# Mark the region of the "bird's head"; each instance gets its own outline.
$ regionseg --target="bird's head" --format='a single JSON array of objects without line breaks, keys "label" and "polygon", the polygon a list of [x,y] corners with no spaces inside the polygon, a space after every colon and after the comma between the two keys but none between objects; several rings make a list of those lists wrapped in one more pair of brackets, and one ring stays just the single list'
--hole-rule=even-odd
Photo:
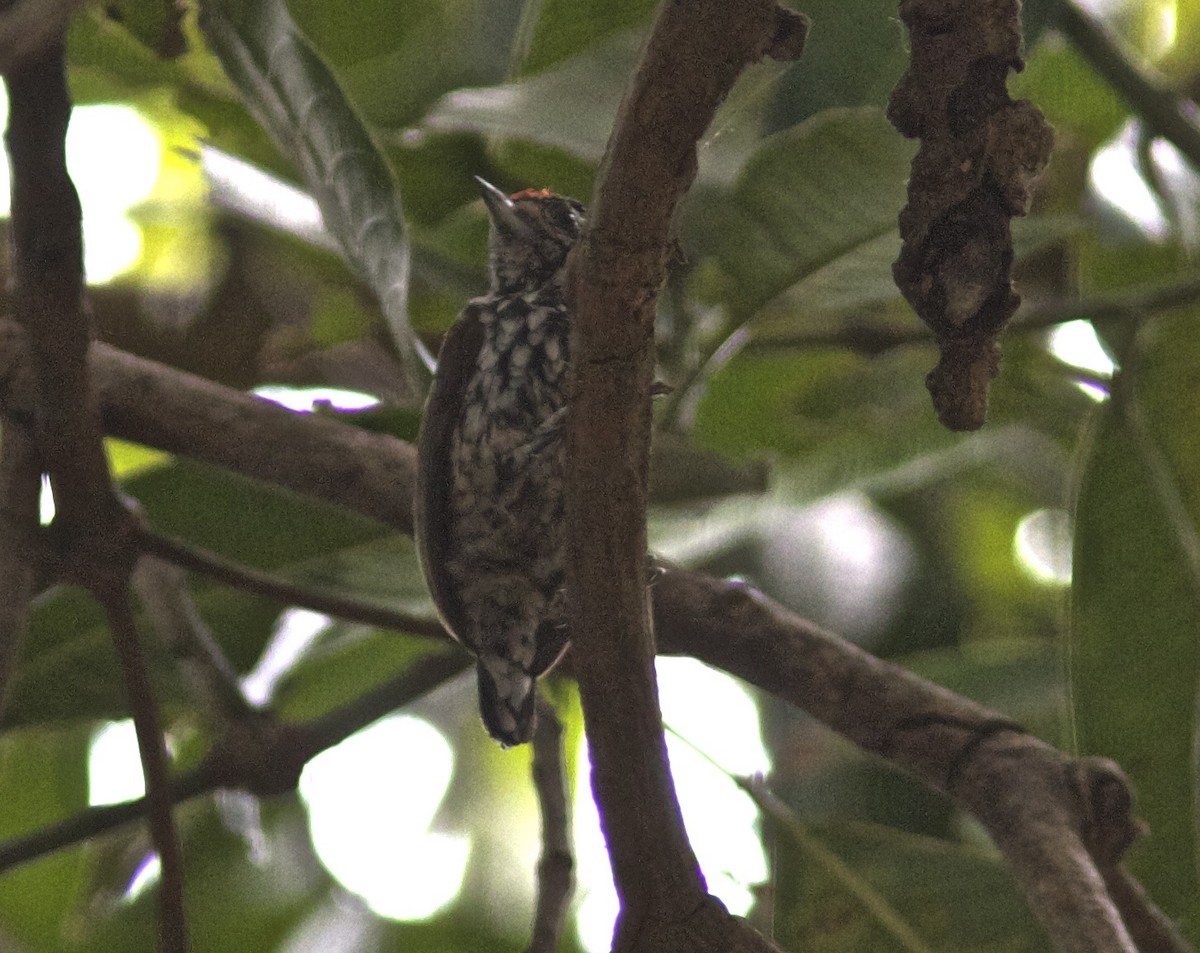
[{"label": "bird's head", "polygon": [[559,277],[569,252],[581,234],[585,220],[583,205],[573,199],[542,190],[525,190],[510,196],[477,176],[492,223],[489,261],[492,291],[504,293],[538,288]]}]

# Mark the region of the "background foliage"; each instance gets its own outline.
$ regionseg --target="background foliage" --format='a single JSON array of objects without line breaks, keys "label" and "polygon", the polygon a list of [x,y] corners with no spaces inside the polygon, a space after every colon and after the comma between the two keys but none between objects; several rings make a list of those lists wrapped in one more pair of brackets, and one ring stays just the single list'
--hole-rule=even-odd
[{"label": "background foliage", "polygon": [[[891,2],[807,0],[814,32],[800,64],[757,67],[744,78],[711,131],[681,223],[680,250],[660,306],[660,374],[676,388],[660,405],[651,533],[659,550],[691,566],[744,577],[811,618],[954,689],[1014,716],[1056,746],[1114,757],[1131,776],[1151,831],[1129,858],[1152,894],[1198,942],[1195,725],[1200,604],[1200,401],[1194,303],[1160,314],[1134,308],[1094,324],[1120,369],[1114,379],[1067,365],[1047,347],[1059,302],[1134,294],[1189,277],[1198,240],[1194,170],[1142,130],[1135,112],[1053,28],[1052,0],[1026,3],[1028,67],[1011,85],[1040,106],[1057,130],[1057,152],[1032,214],[1017,231],[1025,309],[1008,335],[987,427],[975,436],[949,435],[936,423],[922,380],[937,356],[890,283],[910,146],[882,118],[888,91],[904,68],[904,39]],[[342,247],[359,268],[264,218],[235,213],[236,183],[201,175],[199,143],[297,183],[296,162],[323,161],[319,136],[282,155],[246,109],[189,17],[189,53],[171,62],[154,57],[158,4],[126,0],[78,16],[68,46],[76,102],[130,103],[155,125],[165,146],[157,189],[135,213],[146,245],[138,268],[93,292],[98,332],[107,341],[237,386],[331,384],[373,394],[384,404],[353,419],[411,439],[421,401],[405,370],[395,317],[374,305],[376,265],[369,250]],[[343,5],[293,0],[290,13],[345,90],[398,182],[413,258],[410,321],[431,344],[484,282],[486,221],[470,176],[586,197],[653,4],[645,0],[411,0]],[[947,804],[767,698],[760,707],[773,785],[792,815],[763,825],[772,870],[751,918],[790,950],[1042,950],[1046,943],[983,837]],[[318,919],[350,950],[517,949],[528,911],[506,909],[495,880],[528,872],[474,867],[455,903],[424,923],[386,922],[357,907],[315,859],[299,799],[262,804],[263,854],[212,798],[180,810],[196,950],[291,950]],[[428,611],[410,545],[351,515],[198,465],[114,443],[113,465],[153,526],[246,563],[400,608]],[[78,593],[55,589],[40,601],[0,741],[0,836],[21,833],[86,807],[88,741],[98,724],[124,716],[124,696],[101,617]],[[146,845],[128,829],[0,876],[0,948],[43,953],[151,949],[153,898],[120,899]],[[436,824],[502,842],[506,823],[529,824],[524,758],[483,744],[467,691],[423,711],[456,742],[456,785]],[[285,718],[316,714],[397,672],[427,649],[419,639],[334,624],[285,673],[273,701]],[[1200,2],[1133,0],[1105,6],[1134,58],[1186,92],[1200,74]],[[195,578],[194,591],[204,618],[240,672],[253,668],[278,624],[278,605]],[[148,640],[180,764],[197,759],[207,732],[163,652]],[[1070,581],[1046,581],[1013,554],[1019,526],[1051,555],[1074,555]],[[920,946],[904,945],[857,897],[831,856],[903,917]],[[1116,195],[1090,174],[1100,155],[1123,155],[1129,172]],[[1154,221],[1132,219],[1113,203],[1141,185],[1153,199]],[[231,4],[252,36],[259,6]],[[857,526],[871,546],[856,556],[845,545]],[[366,198],[391,186],[368,176]],[[1042,326],[1020,326],[1038,305]],[[555,691],[573,713],[569,685]]]}]

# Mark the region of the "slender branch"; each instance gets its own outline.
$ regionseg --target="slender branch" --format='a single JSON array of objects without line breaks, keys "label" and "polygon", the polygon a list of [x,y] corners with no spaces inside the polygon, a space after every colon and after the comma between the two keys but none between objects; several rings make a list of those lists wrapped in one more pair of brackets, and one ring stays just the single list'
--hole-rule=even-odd
[{"label": "slender branch", "polygon": [[298,732],[301,740],[298,747],[305,761],[348,738],[355,732],[429,692],[468,669],[472,663],[470,656],[462,650],[454,649],[431,655],[409,666],[403,673],[375,688],[367,691],[350,702],[304,725]]},{"label": "slender branch", "polygon": [[[742,678],[800,708],[862,747],[911,773],[931,787],[950,794],[986,826],[1060,953],[1134,953],[1135,948],[1104,885],[1100,869],[1113,863],[1132,840],[1135,828],[1127,784],[1114,765],[1098,760],[1075,761],[1029,735],[1008,719],[828,634],[746,586],[673,570],[654,586],[655,626],[663,652],[684,652]],[[1103,858],[1093,858],[1088,845],[1121,845]]]},{"label": "slender branch", "polygon": [[[411,535],[415,463],[415,451],[410,445],[321,416],[298,414],[266,400],[228,388],[192,374],[166,369],[161,365],[98,343],[92,347],[94,386],[102,405],[105,429],[112,435],[198,460],[372,516]],[[213,429],[214,413],[220,425]]]},{"label": "slender branch", "polygon": [[574,256],[567,286],[573,304],[571,406],[567,437],[568,623],[592,758],[592,780],[621,906],[616,948],[680,948],[698,940],[687,933],[715,915],[684,828],[667,760],[657,696],[646,590],[646,512],[655,299],[664,278],[674,212],[696,173],[696,144],[743,67],[769,54],[794,59],[803,47],[805,20],[767,0],[664,3],[622,106],[601,168],[585,234]]},{"label": "slender branch", "polygon": [[[168,800],[176,804],[221,788],[242,788],[263,797],[293,789],[303,767],[309,760],[385,715],[422,696],[468,668],[469,660],[464,652],[443,652],[418,662],[384,684],[349,703],[306,723],[277,725],[268,720],[234,725],[198,767],[167,784]],[[148,797],[114,805],[90,808],[60,822],[37,831],[0,843],[0,873],[101,834],[148,815]]]},{"label": "slender branch", "polygon": [[262,596],[285,605],[305,608],[341,619],[408,633],[446,640],[450,638],[445,629],[436,619],[393,610],[340,594],[318,590],[308,586],[289,582],[271,574],[240,565],[200,547],[178,540],[167,538],[148,530],[143,530],[139,537],[143,550],[183,568],[201,573],[237,589]]},{"label": "slender branch", "polygon": [[183,570],[161,559],[150,556],[139,559],[132,576],[132,584],[151,624],[178,664],[199,703],[200,711],[208,713],[216,724],[251,718],[256,712],[244,695],[236,670],[221,649],[199,613],[188,591]]},{"label": "slender branch", "polygon": [[[73,845],[78,844],[145,817],[147,810],[147,798],[141,798],[112,805],[91,807],[57,823],[27,834],[0,842],[0,874],[17,867]],[[218,786],[215,774],[210,764],[206,763],[170,783],[170,796],[172,803],[179,803],[212,791]]]},{"label": "slender branch", "polygon": [[1136,64],[1128,48],[1106,25],[1085,11],[1073,0],[1055,0],[1052,9],[1055,25],[1068,37],[1089,63],[1139,114],[1153,132],[1166,138],[1182,152],[1196,169],[1200,169],[1200,127],[1197,123],[1197,108],[1195,103],[1164,88],[1157,79]]},{"label": "slender branch", "polygon": [[172,813],[173,804],[163,734],[144,656],[129,603],[129,597],[126,591],[113,593],[105,602],[110,630],[121,663],[145,778],[147,811],[151,836],[161,864],[160,909],[160,950],[164,953],[185,953],[188,948],[187,930],[183,904],[183,873],[181,848]]},{"label": "slender branch", "polygon": [[541,817],[541,853],[537,867],[537,898],[532,936],[527,953],[556,953],[558,948],[573,887],[574,860],[570,842],[570,822],[566,770],[563,757],[563,727],[554,708],[540,694],[537,700],[538,720],[532,743],[533,755],[533,780]]}]

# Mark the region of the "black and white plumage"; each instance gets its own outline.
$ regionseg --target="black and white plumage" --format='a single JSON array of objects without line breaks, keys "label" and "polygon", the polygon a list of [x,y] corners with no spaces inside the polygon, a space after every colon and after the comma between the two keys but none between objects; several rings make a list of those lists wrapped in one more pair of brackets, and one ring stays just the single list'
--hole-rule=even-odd
[{"label": "black and white plumage", "polygon": [[446,338],[419,436],[416,530],[425,575],[444,624],[476,656],[481,713],[489,733],[506,746],[529,741],[534,727],[535,679],[554,665],[565,651],[563,481],[569,319],[563,289],[565,261],[583,226],[583,208],[573,200],[542,191],[525,191],[509,197],[480,179],[492,223],[490,247],[491,289],[487,295],[472,300]]}]

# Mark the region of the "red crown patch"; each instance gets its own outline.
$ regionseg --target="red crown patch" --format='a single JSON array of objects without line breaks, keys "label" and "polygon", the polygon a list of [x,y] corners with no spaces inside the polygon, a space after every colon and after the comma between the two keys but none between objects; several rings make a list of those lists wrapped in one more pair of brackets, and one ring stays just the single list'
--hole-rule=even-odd
[{"label": "red crown patch", "polygon": [[526,189],[512,194],[510,197],[514,201],[522,199],[548,198],[554,195],[550,190],[544,188],[542,189]]}]

